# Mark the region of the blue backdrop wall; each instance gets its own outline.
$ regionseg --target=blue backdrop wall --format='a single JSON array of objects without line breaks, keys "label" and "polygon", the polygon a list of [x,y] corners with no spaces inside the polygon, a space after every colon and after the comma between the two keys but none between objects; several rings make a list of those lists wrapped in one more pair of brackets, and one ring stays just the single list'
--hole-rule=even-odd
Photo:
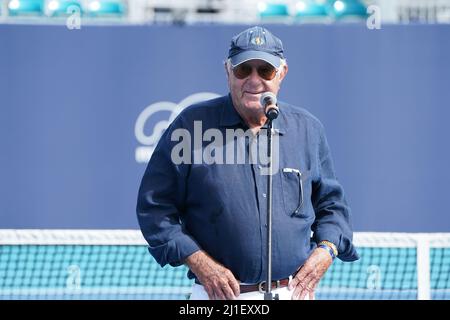
[{"label": "blue backdrop wall", "polygon": [[[69,30],[62,26],[23,26],[1,25],[0,33],[0,228],[137,228],[135,205],[138,186],[145,167],[145,155],[151,150],[163,124],[173,116],[178,103],[184,105],[209,95],[202,93],[226,94],[227,90],[223,63],[231,37],[246,26],[131,26],[92,27],[82,26],[81,30]],[[448,207],[450,172],[450,128],[447,124],[450,114],[450,26],[382,26],[382,30],[369,30],[363,25],[271,26],[271,30],[284,41],[290,71],[283,84],[279,98],[308,109],[325,124],[335,163],[338,178],[344,186],[353,214],[355,231],[450,232],[450,213]]]}]

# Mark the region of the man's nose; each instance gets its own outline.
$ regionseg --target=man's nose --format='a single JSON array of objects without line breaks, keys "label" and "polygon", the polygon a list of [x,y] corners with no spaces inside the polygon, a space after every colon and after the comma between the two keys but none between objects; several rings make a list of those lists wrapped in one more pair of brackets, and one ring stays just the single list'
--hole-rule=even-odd
[{"label": "man's nose", "polygon": [[262,83],[261,82],[262,80],[257,71],[257,68],[252,68],[252,71],[250,75],[249,76],[249,81],[254,82]]}]

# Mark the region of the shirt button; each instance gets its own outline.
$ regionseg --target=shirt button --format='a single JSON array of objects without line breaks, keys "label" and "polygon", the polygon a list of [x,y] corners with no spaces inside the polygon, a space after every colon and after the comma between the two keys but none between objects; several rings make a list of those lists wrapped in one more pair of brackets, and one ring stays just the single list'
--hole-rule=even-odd
[{"label": "shirt button", "polygon": [[265,199],[266,197],[266,193],[263,193],[262,195]]},{"label": "shirt button", "polygon": [[258,165],[258,169],[261,170],[262,168],[262,166],[260,165]]}]

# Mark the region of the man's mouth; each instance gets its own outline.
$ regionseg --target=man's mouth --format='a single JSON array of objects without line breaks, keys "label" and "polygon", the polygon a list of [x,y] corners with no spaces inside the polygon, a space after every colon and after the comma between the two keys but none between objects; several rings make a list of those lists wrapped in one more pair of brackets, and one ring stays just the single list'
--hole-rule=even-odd
[{"label": "man's mouth", "polygon": [[262,94],[262,92],[258,92],[244,91],[245,94],[256,95]]}]

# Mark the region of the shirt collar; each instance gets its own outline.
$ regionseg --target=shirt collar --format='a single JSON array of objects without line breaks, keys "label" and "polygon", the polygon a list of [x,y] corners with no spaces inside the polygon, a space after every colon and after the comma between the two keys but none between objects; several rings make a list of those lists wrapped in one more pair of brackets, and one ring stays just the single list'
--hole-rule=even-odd
[{"label": "shirt collar", "polygon": [[278,118],[274,121],[273,122],[273,129],[281,135],[283,135],[285,134],[288,127],[287,115],[283,111],[282,103],[278,102],[280,103],[277,104],[279,108],[279,114]]},{"label": "shirt collar", "polygon": [[[232,102],[231,94],[228,94],[226,101],[223,105],[222,110],[220,121],[220,127],[232,127],[236,126],[240,124],[245,127],[247,126],[238,113],[235,108]],[[280,112],[279,116],[273,123],[273,130],[283,136],[286,132],[287,120],[286,116],[283,112],[280,106]]]}]

